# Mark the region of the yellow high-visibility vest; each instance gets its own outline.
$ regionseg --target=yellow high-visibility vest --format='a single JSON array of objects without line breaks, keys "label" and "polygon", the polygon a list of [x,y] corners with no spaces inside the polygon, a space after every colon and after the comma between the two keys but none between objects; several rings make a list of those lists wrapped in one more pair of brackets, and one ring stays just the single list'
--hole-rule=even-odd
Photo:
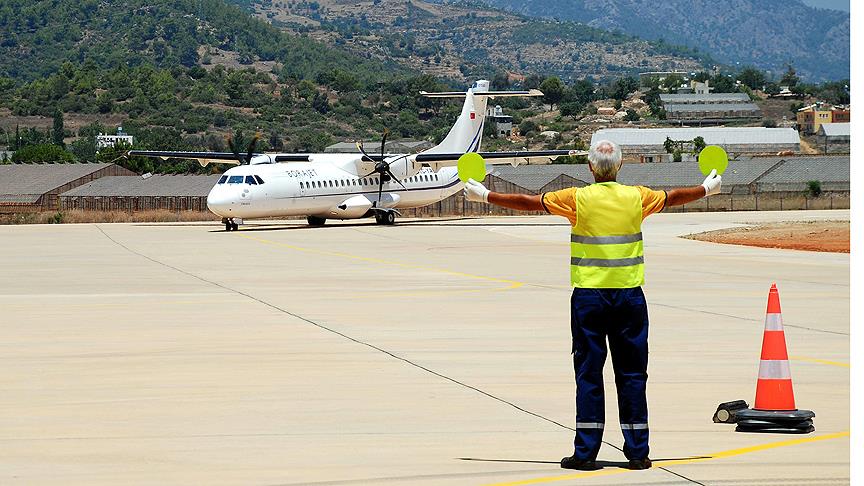
[{"label": "yellow high-visibility vest", "polygon": [[644,282],[643,244],[641,231],[642,215],[642,196],[637,188],[612,182],[601,182],[576,190],[576,224],[572,227],[571,242],[571,286],[582,288],[629,288],[641,286]]}]

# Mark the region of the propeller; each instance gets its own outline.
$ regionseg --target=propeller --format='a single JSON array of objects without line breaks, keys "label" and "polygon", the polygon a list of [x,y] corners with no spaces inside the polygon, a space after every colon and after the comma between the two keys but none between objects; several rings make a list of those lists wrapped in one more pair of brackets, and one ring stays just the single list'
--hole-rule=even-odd
[{"label": "propeller", "polygon": [[[260,132],[256,132],[253,136],[248,146],[246,154],[241,154],[235,142],[233,137],[230,133],[227,137],[227,142],[230,149],[234,154],[240,165],[247,165],[251,163],[255,148],[262,135]],[[237,136],[242,136],[238,129]]]},{"label": "propeller", "polygon": [[363,177],[368,177],[374,174],[379,174],[379,180],[378,197],[377,201],[373,202],[373,208],[381,199],[384,183],[394,179],[403,189],[406,189],[400,180],[394,175],[390,169],[390,164],[402,158],[400,157],[390,162],[386,161],[384,155],[386,140],[390,130],[385,128],[382,135],[380,150],[380,155],[377,160],[368,154],[364,149],[362,141],[357,141],[356,145],[366,159],[371,162],[376,162],[373,171]]}]

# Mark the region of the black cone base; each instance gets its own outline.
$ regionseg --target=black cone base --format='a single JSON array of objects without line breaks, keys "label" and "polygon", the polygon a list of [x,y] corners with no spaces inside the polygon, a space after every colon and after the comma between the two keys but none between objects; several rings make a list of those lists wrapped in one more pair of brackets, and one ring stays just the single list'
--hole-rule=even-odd
[{"label": "black cone base", "polygon": [[815,431],[812,419],[816,414],[809,410],[777,411],[770,411],[748,409],[736,411],[737,424],[736,431],[743,432],[780,433],[803,434]]}]

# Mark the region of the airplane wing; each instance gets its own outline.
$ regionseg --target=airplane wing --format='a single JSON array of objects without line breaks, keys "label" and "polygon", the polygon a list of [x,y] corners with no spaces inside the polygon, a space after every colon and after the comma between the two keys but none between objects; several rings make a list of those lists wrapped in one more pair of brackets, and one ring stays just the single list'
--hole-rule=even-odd
[{"label": "airplane wing", "polygon": [[[210,163],[217,163],[235,165],[240,165],[237,155],[230,152],[200,152],[178,151],[157,151],[131,150],[128,155],[158,158],[164,160],[171,158],[190,159],[198,161],[204,168]],[[279,154],[275,155],[267,154],[255,153],[251,155],[253,163],[292,162],[304,162],[309,161],[309,154]],[[265,161],[257,158],[265,154],[269,158]]]},{"label": "airplane wing", "polygon": [[218,163],[236,165],[240,164],[235,154],[228,152],[198,152],[176,151],[157,151],[135,150],[130,150],[128,155],[156,158],[166,160],[169,158],[192,159],[198,161],[204,168],[210,163]]},{"label": "airplane wing", "polygon": [[[589,152],[574,150],[547,150],[545,151],[522,151],[500,152],[478,152],[483,158],[487,165],[498,165],[509,164],[513,166],[522,165],[530,165],[549,164],[560,156],[585,156]],[[411,157],[416,165],[427,164],[436,170],[441,167],[457,165],[458,160],[464,153],[421,153]]]}]

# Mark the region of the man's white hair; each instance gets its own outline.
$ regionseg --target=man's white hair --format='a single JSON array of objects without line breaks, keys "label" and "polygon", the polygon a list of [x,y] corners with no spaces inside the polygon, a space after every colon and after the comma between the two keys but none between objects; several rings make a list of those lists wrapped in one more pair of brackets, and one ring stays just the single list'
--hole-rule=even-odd
[{"label": "man's white hair", "polygon": [[612,179],[616,178],[622,159],[621,148],[616,144],[607,140],[599,140],[590,147],[588,158],[596,178],[601,178]]}]

